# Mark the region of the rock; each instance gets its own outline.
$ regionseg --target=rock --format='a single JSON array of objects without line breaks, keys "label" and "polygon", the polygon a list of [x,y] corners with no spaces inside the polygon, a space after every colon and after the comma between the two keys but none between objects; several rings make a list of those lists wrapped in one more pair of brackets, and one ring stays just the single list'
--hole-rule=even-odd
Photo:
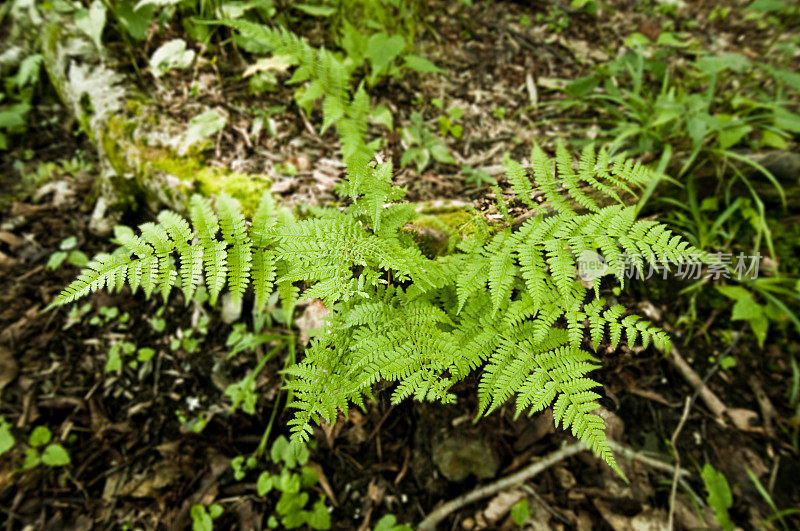
[{"label": "rock", "polygon": [[486,442],[481,439],[465,435],[451,435],[433,444],[433,460],[444,477],[451,481],[461,481],[465,479],[471,474],[480,479],[487,479],[495,476],[499,467],[499,463],[492,450]]}]

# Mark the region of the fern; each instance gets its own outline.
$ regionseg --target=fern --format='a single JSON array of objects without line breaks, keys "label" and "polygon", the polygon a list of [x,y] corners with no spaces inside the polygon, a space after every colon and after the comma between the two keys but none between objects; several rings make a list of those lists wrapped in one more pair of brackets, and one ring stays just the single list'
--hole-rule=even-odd
[{"label": "fern", "polygon": [[[272,292],[277,291],[289,324],[295,304],[306,298],[320,298],[331,311],[324,332],[315,336],[301,361],[286,370],[296,415],[290,422],[296,441],[310,438],[314,421],[335,421],[339,412],[363,403],[377,381],[397,382],[391,399],[396,402],[409,397],[452,403],[451,385],[480,370],[478,416],[488,414],[514,399],[517,415],[553,407],[555,422],[584,441],[599,456],[616,469],[600,416],[595,415],[599,384],[589,376],[600,362],[590,351],[606,339],[613,348],[623,341],[669,349],[669,336],[650,323],[598,297],[600,279],[589,289],[577,277],[576,259],[583,251],[600,252],[611,267],[605,276],[622,283],[627,276],[620,266],[625,253],[637,255],[637,266],[664,260],[676,261],[697,250],[655,221],[636,221],[634,208],[620,198],[647,184],[648,172],[638,165],[587,149],[575,169],[567,151],[560,145],[554,162],[535,145],[532,153],[533,183],[521,165],[505,161],[513,188],[530,207],[534,193],[543,194],[548,202],[526,222],[485,228],[477,218],[475,233],[450,247],[452,252],[430,260],[406,228],[417,216],[412,205],[401,202],[404,191],[392,185],[390,163],[374,165],[364,153],[348,158],[348,175],[338,191],[350,201],[347,207],[313,209],[313,217],[297,220],[265,194],[249,226],[235,200],[226,196],[218,197],[216,214],[208,200],[193,196],[190,209],[191,224],[173,212],[161,212],[156,223],[143,223],[139,234],[118,230],[121,247],[112,254],[100,254],[56,299],[52,305],[66,304],[103,288],[118,290],[127,282],[134,291],[141,286],[147,296],[157,290],[166,298],[177,284],[188,301],[200,283],[205,283],[213,304],[226,285],[233,299],[239,301],[252,283],[257,310],[263,307]],[[358,121],[363,108],[345,111]]]}]

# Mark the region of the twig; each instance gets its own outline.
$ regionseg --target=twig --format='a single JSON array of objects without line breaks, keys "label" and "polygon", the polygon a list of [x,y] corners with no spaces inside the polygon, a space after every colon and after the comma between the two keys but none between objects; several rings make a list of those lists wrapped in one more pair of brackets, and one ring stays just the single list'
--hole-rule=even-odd
[{"label": "twig", "polygon": [[670,464],[647,456],[634,450],[631,448],[613,441],[608,440],[609,445],[614,453],[619,455],[624,458],[629,460],[638,461],[656,470],[669,473],[673,473],[677,470],[679,477],[690,476],[692,473],[685,469],[677,467],[673,464]]},{"label": "twig", "polygon": [[714,415],[719,418],[723,418],[727,407],[705,384],[705,382],[700,377],[681,355],[673,344],[668,359],[684,378],[694,389],[694,396],[699,395],[705,404]]},{"label": "twig", "polygon": [[557,511],[538,494],[535,489],[526,484],[521,485],[522,490],[526,492],[532,496],[552,515],[557,519],[568,526],[572,526],[570,522],[567,518]]},{"label": "twig", "polygon": [[483,498],[488,497],[500,491],[517,485],[537,475],[551,466],[586,449],[584,442],[578,442],[564,446],[516,473],[492,483],[485,485],[445,503],[430,513],[418,526],[419,531],[434,531],[438,523],[445,519],[448,515],[464,506]]},{"label": "twig", "polygon": [[670,443],[673,449],[675,460],[674,470],[670,496],[667,529],[670,530],[674,529],[673,523],[675,503],[677,492],[677,488],[680,471],[680,455],[676,443],[682,429],[688,417],[689,413],[697,395],[687,397],[683,413],[679,422],[670,440]]}]

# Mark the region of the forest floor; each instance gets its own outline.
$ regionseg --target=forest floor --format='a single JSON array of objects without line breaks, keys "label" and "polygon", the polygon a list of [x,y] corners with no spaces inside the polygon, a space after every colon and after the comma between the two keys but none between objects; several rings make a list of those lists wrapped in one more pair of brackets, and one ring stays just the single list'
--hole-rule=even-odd
[{"label": "forest floor", "polygon": [[[46,264],[62,246],[90,255],[108,249],[108,242],[88,231],[93,174],[98,169],[90,144],[74,133],[68,119],[51,119],[51,125],[30,130],[25,147],[2,161],[0,189],[15,191],[3,199],[0,221],[0,414],[22,433],[44,424],[70,452],[70,467],[21,469],[22,449],[0,456],[0,517],[8,529],[183,528],[191,524],[190,506],[218,502],[226,510],[215,524],[222,528],[260,529],[271,504],[256,494],[255,478],[236,481],[230,460],[255,451],[275,406],[280,408],[272,433],[281,433],[291,413],[276,404],[283,360],[273,360],[255,381],[260,396],[253,415],[231,413],[226,387],[244,375],[257,355],[251,351],[228,360],[232,328],[203,305],[100,293],[71,308],[42,311],[79,270],[66,262],[52,271]],[[800,507],[797,430],[789,397],[799,381],[790,359],[800,353],[798,337],[771,334],[762,348],[737,323],[703,307],[689,335],[678,324],[688,311],[675,280],[649,281],[634,294],[624,293],[648,318],[672,332],[682,355],[733,414],[753,420],[745,428],[715,415],[665,355],[651,348],[610,348],[595,376],[603,385],[601,404],[611,440],[669,466],[618,456],[628,484],[588,452],[564,460],[521,487],[465,507],[447,521],[450,529],[514,528],[507,511],[524,496],[535,514],[527,529],[662,529],[671,513],[678,528],[716,527],[700,472],[706,462],[727,477],[733,496],[731,519],[744,528],[796,526],[792,516],[774,519],[779,510]],[[463,108],[463,136],[447,140],[458,166],[435,165],[420,174],[411,166],[396,175],[414,201],[464,201],[480,207],[490,191],[466,184],[460,166],[481,167],[490,173],[506,152],[524,158],[534,138],[547,147],[569,124],[547,104],[560,80],[576,79],[610,56],[633,30],[657,39],[662,23],[633,2],[616,1],[613,15],[600,20],[577,14],[556,34],[550,20],[519,24],[527,10],[520,3],[494,2],[489,9],[454,7],[429,22],[437,37],[424,39],[419,49],[449,75],[385,80],[372,94],[405,121],[416,108],[432,121],[440,111],[426,103],[441,97],[445,107]],[[330,500],[334,529],[369,529],[386,513],[413,525],[441,503],[518,470],[572,438],[552,425],[552,413],[515,419],[510,406],[477,423],[471,422],[477,406],[473,379],[456,386],[457,404],[446,406],[409,402],[391,407],[388,390],[379,386],[365,410],[316,430],[311,460],[321,480],[316,488]],[[329,204],[342,171],[334,133],[321,136],[290,104],[290,91],[252,96],[234,78],[242,67],[233,55],[192,74],[204,80],[199,95],[188,96],[183,88],[192,81],[177,73],[162,84],[145,88],[158,93],[165,113],[185,121],[193,104],[218,105],[230,112],[227,127],[217,136],[213,162],[274,176],[274,192],[290,204]],[[766,38],[733,21],[706,22],[711,5],[696,10],[696,25],[681,29],[710,48],[756,58]],[[287,106],[274,116],[277,135],[251,136],[251,107]],[[156,351],[151,359],[126,358],[119,370],[106,371],[109,349],[117,343]],[[689,474],[671,499],[675,452]],[[399,161],[402,150],[399,135],[394,135],[381,154]],[[441,472],[454,462],[467,477],[451,482]],[[123,221],[131,225],[152,219],[152,212],[138,211]],[[717,362],[723,352],[736,362],[723,370]],[[299,170],[288,176],[279,170],[287,160]]]}]

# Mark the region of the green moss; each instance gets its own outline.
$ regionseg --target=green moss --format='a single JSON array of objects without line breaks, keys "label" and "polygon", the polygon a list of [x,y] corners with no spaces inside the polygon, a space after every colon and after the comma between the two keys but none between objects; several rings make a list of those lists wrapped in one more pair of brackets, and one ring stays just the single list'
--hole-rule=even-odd
[{"label": "green moss", "polygon": [[249,175],[222,169],[207,168],[213,174],[201,173],[198,180],[200,184],[199,191],[206,195],[217,195],[224,192],[240,201],[245,215],[250,216],[255,212],[261,197],[271,186],[271,179],[264,175]]},{"label": "green moss", "polygon": [[[115,116],[110,118],[104,128],[100,142],[110,163],[116,172],[123,176],[132,176],[138,187],[146,190],[154,185],[161,186],[157,193],[173,208],[181,209],[186,204],[186,200],[193,191],[206,195],[215,195],[226,193],[239,200],[245,213],[249,215],[253,213],[263,192],[269,189],[271,181],[266,175],[250,175],[207,165],[203,159],[202,154],[192,151],[186,156],[177,155],[169,148],[148,146],[137,143],[133,138],[133,134],[139,125],[136,118],[127,118]],[[178,179],[180,185],[170,187],[163,181],[156,178],[159,173],[168,174]]]},{"label": "green moss", "polygon": [[442,231],[452,235],[463,237],[474,232],[473,223],[474,214],[464,210],[455,210],[451,211],[438,213],[427,213],[412,223],[418,227]]},{"label": "green moss", "polygon": [[450,210],[442,213],[428,213],[410,223],[411,231],[424,254],[430,257],[439,256],[453,252],[456,244],[466,236],[474,232],[472,221],[475,215],[465,210]]}]

